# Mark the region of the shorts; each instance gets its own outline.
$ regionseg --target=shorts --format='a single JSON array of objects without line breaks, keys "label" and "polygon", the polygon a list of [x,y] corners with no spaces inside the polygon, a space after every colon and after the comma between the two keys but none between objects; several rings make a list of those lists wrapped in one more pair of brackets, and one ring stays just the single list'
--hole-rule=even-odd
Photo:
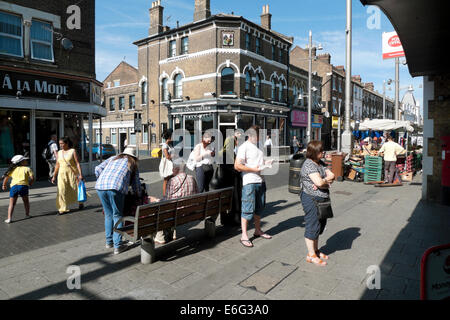
[{"label": "shorts", "polygon": [[12,187],[11,188],[10,193],[10,197],[13,198],[18,196],[25,197],[23,196],[28,196],[29,192],[29,187],[24,185],[16,185]]},{"label": "shorts", "polygon": [[264,183],[259,184],[252,184],[244,185],[242,189],[242,200],[241,217],[249,221],[252,220],[254,214],[255,215],[260,216],[260,214],[263,210],[265,206],[265,194],[266,188]]}]

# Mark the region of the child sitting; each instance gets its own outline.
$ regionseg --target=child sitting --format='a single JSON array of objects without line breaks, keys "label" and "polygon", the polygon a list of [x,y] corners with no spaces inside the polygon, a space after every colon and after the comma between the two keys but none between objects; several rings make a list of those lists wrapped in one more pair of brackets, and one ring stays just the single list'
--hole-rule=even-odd
[{"label": "child sitting", "polygon": [[12,179],[10,186],[11,187],[10,194],[10,201],[8,211],[8,217],[4,222],[9,224],[11,222],[12,216],[18,197],[21,196],[24,203],[25,210],[26,214],[26,218],[30,218],[30,208],[28,195],[29,191],[29,187],[33,184],[35,180],[33,172],[27,165],[27,161],[28,159],[21,155],[15,155],[11,160],[12,164],[8,170],[3,177],[3,184],[2,188],[5,192],[7,189],[7,184],[11,177]]}]

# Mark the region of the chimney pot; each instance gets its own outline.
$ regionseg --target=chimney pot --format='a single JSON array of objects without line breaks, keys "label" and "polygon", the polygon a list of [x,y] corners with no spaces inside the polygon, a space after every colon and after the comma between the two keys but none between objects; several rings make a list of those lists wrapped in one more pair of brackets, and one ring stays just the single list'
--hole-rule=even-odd
[{"label": "chimney pot", "polygon": [[265,5],[264,7],[263,5],[263,13],[261,16],[261,26],[266,29],[269,30],[271,30],[271,18],[272,16],[269,11],[269,5]]},{"label": "chimney pot", "polygon": [[210,0],[195,0],[194,23],[195,22],[207,19],[211,16],[210,4]]}]

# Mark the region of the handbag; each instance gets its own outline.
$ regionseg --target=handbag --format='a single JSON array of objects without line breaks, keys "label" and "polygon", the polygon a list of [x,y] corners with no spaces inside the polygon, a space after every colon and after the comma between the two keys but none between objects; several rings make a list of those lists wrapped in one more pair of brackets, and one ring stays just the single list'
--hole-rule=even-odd
[{"label": "handbag", "polygon": [[78,202],[86,202],[87,200],[87,196],[85,184],[83,180],[80,180],[79,184],[78,185]]},{"label": "handbag", "polygon": [[319,220],[323,220],[331,218],[333,218],[333,212],[331,204],[331,201],[328,197],[325,201],[321,202],[319,202],[314,199],[313,200],[317,208],[317,212],[318,218]]},{"label": "handbag", "polygon": [[164,155],[164,152],[159,167],[159,171],[161,178],[166,178],[172,175],[173,173],[173,165],[172,161],[168,160]]},{"label": "handbag", "polygon": [[210,172],[214,170],[213,165],[211,164],[202,164],[202,166],[201,166],[205,174]]}]

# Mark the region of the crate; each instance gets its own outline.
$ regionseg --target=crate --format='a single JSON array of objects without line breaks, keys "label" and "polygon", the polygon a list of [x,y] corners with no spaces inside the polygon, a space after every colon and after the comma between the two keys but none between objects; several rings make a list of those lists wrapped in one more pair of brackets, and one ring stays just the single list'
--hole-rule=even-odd
[{"label": "crate", "polygon": [[365,159],[365,166],[364,181],[365,183],[373,181],[381,181],[382,179],[383,163],[383,159],[382,157],[374,156],[366,156]]}]

